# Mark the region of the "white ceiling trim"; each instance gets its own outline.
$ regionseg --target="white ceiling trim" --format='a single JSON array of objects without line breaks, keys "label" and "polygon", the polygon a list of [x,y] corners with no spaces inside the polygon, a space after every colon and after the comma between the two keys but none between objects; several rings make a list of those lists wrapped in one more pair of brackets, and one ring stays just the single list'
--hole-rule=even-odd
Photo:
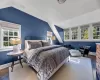
[{"label": "white ceiling trim", "polygon": [[49,22],[50,23],[48,23],[56,37],[60,43],[63,43],[63,41],[56,28],[54,25],[55,24],[53,24]]}]

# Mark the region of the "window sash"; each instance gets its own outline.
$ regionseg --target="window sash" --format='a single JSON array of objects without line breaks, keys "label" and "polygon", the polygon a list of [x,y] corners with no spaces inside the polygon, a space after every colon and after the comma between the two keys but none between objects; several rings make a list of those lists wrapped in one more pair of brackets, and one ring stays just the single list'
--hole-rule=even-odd
[{"label": "window sash", "polygon": [[93,39],[100,39],[100,24],[93,24]]},{"label": "window sash", "polygon": [[[8,29],[2,29],[1,32],[3,34],[1,38],[2,44],[1,43],[2,46],[0,47],[5,48],[9,47],[8,48],[13,46],[9,46],[11,45],[10,42],[10,38],[16,38],[14,37],[18,38],[19,36],[19,31],[18,29],[10,29],[6,28]],[[17,36],[14,36],[14,32],[17,32],[18,34]],[[8,34],[12,31],[13,33],[13,35],[12,36]],[[9,33],[6,35],[4,35],[5,30],[6,31]],[[6,37],[9,39],[6,41],[4,41],[5,36]],[[4,46],[4,44],[6,45],[8,46]]]},{"label": "window sash", "polygon": [[[13,49],[12,45],[10,45],[10,43],[8,43],[10,46],[3,46],[4,42],[6,43],[7,42],[11,41],[9,39],[10,37],[16,37],[17,38],[18,37],[18,38],[21,38],[21,25],[18,24],[15,24],[15,23],[10,23],[10,22],[2,21],[0,20],[0,51],[8,51],[8,50],[12,50]],[[3,31],[9,31],[9,33],[6,35],[3,34]],[[13,34],[10,35],[9,33],[11,32],[13,32]],[[15,33],[15,35],[14,35],[14,32],[17,32],[18,33],[18,35]],[[5,40],[4,40],[4,37],[8,37],[8,39],[7,38],[5,38]],[[8,40],[8,41],[7,41]]]},{"label": "window sash", "polygon": [[89,39],[89,25],[84,25],[86,26],[81,26],[81,39]]},{"label": "window sash", "polygon": [[77,39],[78,39],[78,28],[73,28],[71,29],[72,35],[72,40]]},{"label": "window sash", "polygon": [[65,29],[67,30],[64,30],[64,40],[68,40],[69,38],[69,29]]},{"label": "window sash", "polygon": [[[70,36],[69,39],[65,39],[65,34],[64,34],[64,39],[65,41],[99,41],[100,40],[100,22],[94,24],[94,23],[88,24],[88,25],[79,26],[77,27],[77,30],[75,30],[76,29],[76,27],[73,28],[67,28],[67,30],[69,30],[69,35]],[[96,28],[96,32],[95,32],[95,35],[93,34],[94,27],[99,27],[99,28]],[[94,37],[97,37],[97,38],[94,38]],[[64,30],[65,31],[65,30]],[[86,32],[85,32],[86,31]],[[65,32],[64,32],[65,33]],[[84,37],[85,36],[85,37]]]}]

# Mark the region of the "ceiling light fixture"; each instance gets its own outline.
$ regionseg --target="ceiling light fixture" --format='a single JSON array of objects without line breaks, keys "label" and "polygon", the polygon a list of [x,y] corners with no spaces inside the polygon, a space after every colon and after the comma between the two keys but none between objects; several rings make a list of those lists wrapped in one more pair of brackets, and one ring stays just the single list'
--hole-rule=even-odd
[{"label": "ceiling light fixture", "polygon": [[63,4],[66,0],[57,0],[59,4]]}]

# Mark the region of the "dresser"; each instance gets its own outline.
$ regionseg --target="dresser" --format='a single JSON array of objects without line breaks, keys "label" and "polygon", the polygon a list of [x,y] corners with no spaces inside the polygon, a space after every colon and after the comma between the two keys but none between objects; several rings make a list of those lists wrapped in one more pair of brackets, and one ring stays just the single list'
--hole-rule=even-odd
[{"label": "dresser", "polygon": [[96,64],[97,74],[98,80],[100,80],[100,43],[96,43]]}]

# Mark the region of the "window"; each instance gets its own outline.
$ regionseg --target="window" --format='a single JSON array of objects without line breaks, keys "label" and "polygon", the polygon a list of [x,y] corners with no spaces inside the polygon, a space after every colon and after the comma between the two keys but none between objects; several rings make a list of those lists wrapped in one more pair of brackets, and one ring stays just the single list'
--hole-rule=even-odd
[{"label": "window", "polygon": [[66,29],[64,32],[64,39],[67,40],[69,39],[69,29]]},{"label": "window", "polygon": [[0,21],[0,51],[12,50],[12,46],[14,45],[10,44],[10,39],[13,38],[20,38],[21,36],[20,32],[21,34],[21,29],[20,25],[8,22],[2,21]]},{"label": "window", "polygon": [[100,39],[100,23],[95,23],[97,24],[93,24],[93,39]]},{"label": "window", "polygon": [[78,28],[73,28],[71,29],[72,31],[72,39],[75,40],[73,39],[78,39]]},{"label": "window", "polygon": [[76,27],[68,28],[64,30],[64,40],[67,41],[100,41],[100,22],[96,23],[92,23],[85,25]]},{"label": "window", "polygon": [[81,26],[81,39],[88,39],[89,38],[88,34],[89,36],[88,32],[89,26],[87,25],[83,26]]},{"label": "window", "polygon": [[3,45],[2,43],[3,46],[1,47],[9,47],[14,45],[10,44],[10,39],[13,38],[18,38],[19,37],[18,33],[19,31],[18,30],[10,29],[2,29],[2,34],[3,32],[2,39]]}]

